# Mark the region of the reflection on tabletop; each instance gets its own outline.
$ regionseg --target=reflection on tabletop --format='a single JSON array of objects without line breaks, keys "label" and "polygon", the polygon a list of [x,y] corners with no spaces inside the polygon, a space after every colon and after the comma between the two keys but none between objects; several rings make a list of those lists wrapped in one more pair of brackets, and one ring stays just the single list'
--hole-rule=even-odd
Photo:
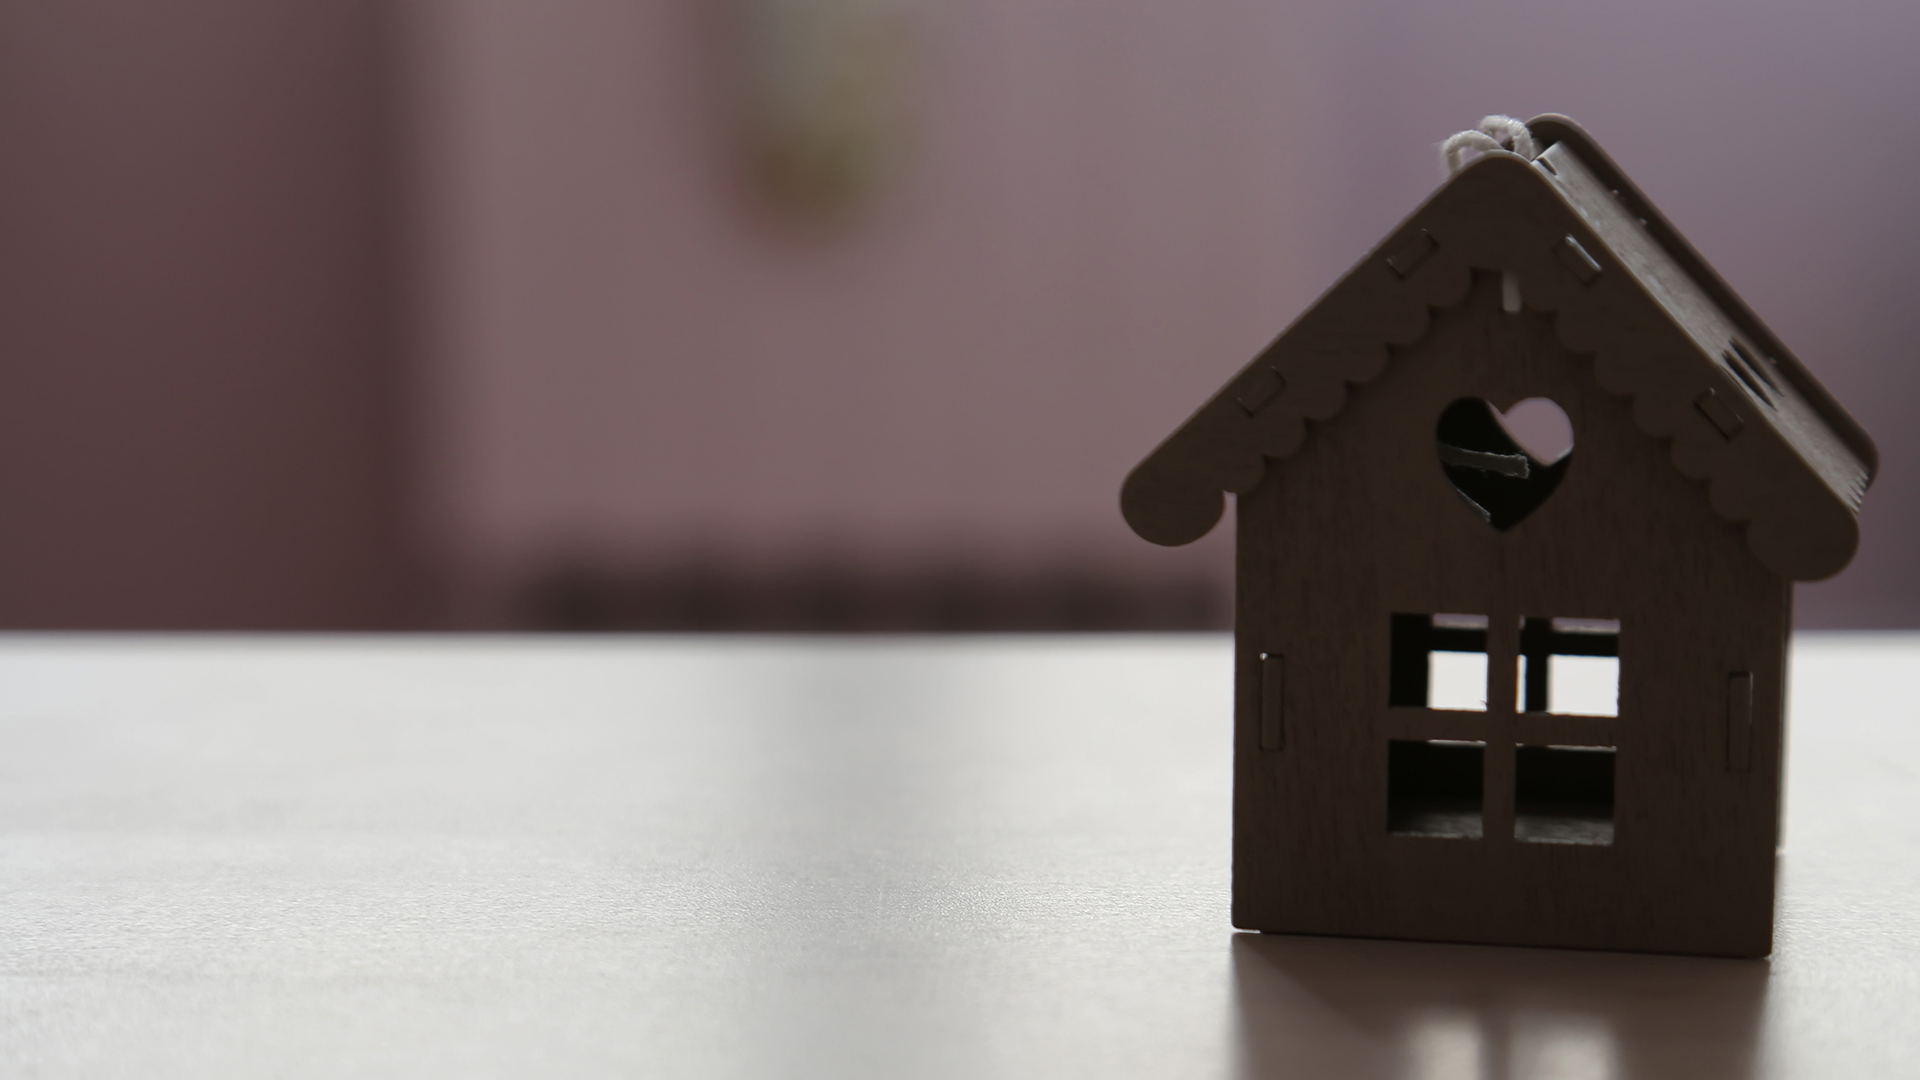
[{"label": "reflection on tabletop", "polygon": [[1669,1076],[1708,1080],[1749,1076],[1753,1067],[1769,971],[1768,962],[1287,936],[1242,933],[1231,944],[1243,1078],[1297,1076],[1387,1077],[1421,1080],[1618,1080],[1630,1077]]}]

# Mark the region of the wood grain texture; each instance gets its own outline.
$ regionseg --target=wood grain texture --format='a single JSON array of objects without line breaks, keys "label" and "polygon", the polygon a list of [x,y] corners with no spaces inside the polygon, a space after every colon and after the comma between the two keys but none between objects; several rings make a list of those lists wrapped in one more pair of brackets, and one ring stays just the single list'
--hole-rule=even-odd
[{"label": "wood grain texture", "polygon": [[[1565,349],[1544,312],[1502,312],[1498,274],[1478,274],[1466,304],[1437,313],[1428,336],[1394,352],[1386,376],[1354,391],[1339,422],[1316,426],[1299,451],[1239,500],[1237,621],[1241,672],[1235,764],[1234,923],[1261,930],[1757,956],[1770,951],[1785,644],[1791,583],[1761,564],[1734,525],[1715,515],[1699,489],[1635,423],[1629,403],[1600,389],[1588,362]],[[1435,459],[1434,420],[1453,401],[1480,397],[1503,411],[1522,399],[1545,396],[1563,407],[1576,433],[1572,463],[1551,498],[1510,531],[1497,532],[1469,510]],[[1520,621],[1529,616],[1620,620],[1620,715],[1613,719],[1516,713],[1516,675]],[[1588,847],[1513,840],[1514,746],[1551,744],[1617,747],[1614,844]],[[1488,615],[1488,711],[1457,713],[1387,705],[1390,613],[1468,612]],[[1484,839],[1467,840],[1388,835],[1385,748],[1392,738],[1484,740]],[[1258,750],[1257,654],[1286,655],[1289,729],[1283,753]],[[1733,670],[1754,673],[1750,772],[1726,769],[1726,679]]]},{"label": "wood grain texture", "polygon": [[[1235,924],[1252,929],[1757,956],[1770,952],[1785,650],[1793,581],[1823,578],[1846,566],[1858,542],[1857,509],[1877,463],[1872,443],[1577,126],[1549,116],[1539,159],[1489,152],[1458,173],[1132,472],[1121,491],[1124,516],[1143,538],[1170,545],[1197,539],[1222,516],[1225,492],[1239,495],[1234,883]],[[1515,690],[1522,623],[1559,617],[1619,621],[1617,718],[1525,712]],[[1388,688],[1421,676],[1391,664],[1393,617],[1442,613],[1485,616],[1486,711],[1468,712],[1390,704]],[[1479,750],[1394,751],[1402,762],[1476,761],[1482,787],[1478,840],[1389,832],[1389,742],[1477,743]],[[1531,770],[1582,767],[1599,791],[1612,768],[1611,843],[1551,843],[1515,840],[1518,747]],[[1533,478],[1521,456],[1437,442],[1437,427],[1472,420],[1475,398],[1500,411],[1537,396],[1564,408],[1576,436],[1571,464]],[[1528,482],[1525,504],[1496,516],[1467,495],[1474,469]],[[1612,757],[1557,756],[1552,747],[1612,748]]]}]

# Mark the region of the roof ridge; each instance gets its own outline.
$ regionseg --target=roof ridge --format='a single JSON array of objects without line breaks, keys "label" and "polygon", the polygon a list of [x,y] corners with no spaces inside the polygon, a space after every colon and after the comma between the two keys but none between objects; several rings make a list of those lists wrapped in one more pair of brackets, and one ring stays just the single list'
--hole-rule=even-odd
[{"label": "roof ridge", "polygon": [[[1579,173],[1579,145],[1563,137],[1568,146],[1535,165],[1504,151],[1487,152],[1453,176],[1138,466],[1122,488],[1122,511],[1137,534],[1160,544],[1181,545],[1209,532],[1224,511],[1224,492],[1245,493],[1260,483],[1269,460],[1286,459],[1305,441],[1307,422],[1328,422],[1343,410],[1350,385],[1370,382],[1387,370],[1390,346],[1410,344],[1427,333],[1432,312],[1464,301],[1476,267],[1515,273],[1530,307],[1553,313],[1555,334],[1569,350],[1594,357],[1594,374],[1602,391],[1631,398],[1634,421],[1647,436],[1669,441],[1672,460],[1685,476],[1706,482],[1708,503],[1722,518],[1747,525],[1749,547],[1763,563],[1784,577],[1809,581],[1836,573],[1858,545],[1855,512],[1872,467],[1828,418],[1838,406],[1796,362],[1742,364],[1742,335],[1766,353],[1779,346],[1744,306],[1727,312],[1659,238],[1637,241],[1633,218],[1610,199],[1596,209],[1593,190],[1555,172]],[[1755,387],[1771,375],[1800,395],[1775,387],[1779,401]],[[1670,338],[1669,349],[1649,355],[1647,331]]]},{"label": "roof ridge", "polygon": [[1562,141],[1574,148],[1587,167],[1620,198],[1625,208],[1642,222],[1648,233],[1763,350],[1790,374],[1822,416],[1867,468],[1869,485],[1879,467],[1879,453],[1873,439],[1734,290],[1583,127],[1569,117],[1555,113],[1543,113],[1526,122],[1543,152]]}]

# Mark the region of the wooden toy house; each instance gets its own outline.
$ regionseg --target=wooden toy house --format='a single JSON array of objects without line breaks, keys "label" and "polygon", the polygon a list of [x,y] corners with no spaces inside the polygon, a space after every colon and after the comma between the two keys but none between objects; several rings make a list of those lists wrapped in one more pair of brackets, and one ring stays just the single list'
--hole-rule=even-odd
[{"label": "wooden toy house", "polygon": [[[1770,953],[1792,583],[1836,574],[1856,549],[1858,505],[1877,464],[1873,443],[1579,127],[1552,114],[1529,122],[1538,157],[1492,151],[1469,163],[1137,467],[1121,493],[1125,519],[1146,540],[1178,546],[1206,534],[1237,495],[1233,923],[1266,931],[1754,956]],[[1554,411],[1563,412],[1572,447],[1531,445],[1509,416]]]}]

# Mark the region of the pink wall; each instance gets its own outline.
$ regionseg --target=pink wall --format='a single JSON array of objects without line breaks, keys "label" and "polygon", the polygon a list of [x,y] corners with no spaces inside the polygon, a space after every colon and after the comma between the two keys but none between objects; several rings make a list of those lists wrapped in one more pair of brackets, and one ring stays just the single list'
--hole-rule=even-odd
[{"label": "pink wall", "polygon": [[1027,561],[1075,557],[1153,572],[1223,566],[1224,544],[1170,554],[1132,539],[1114,511],[1117,483],[1130,464],[1437,183],[1433,143],[1488,112],[1566,111],[1583,120],[1880,439],[1888,464],[1865,512],[1866,539],[1852,573],[1803,592],[1802,617],[1815,625],[1920,623],[1918,443],[1904,417],[1920,399],[1920,378],[1906,356],[1920,317],[1901,297],[1915,218],[1907,201],[1920,89],[1920,8],[1862,0],[1799,6],[1704,1],[1552,5],[1493,0],[1305,5],[997,0],[924,5],[924,146],[916,168],[872,223],[841,245],[794,248],[756,232],[729,202],[712,143],[713,44],[686,0],[442,0],[417,22],[417,204],[428,209],[416,269],[433,291],[421,313],[433,410],[423,457],[424,527],[472,596],[483,597],[567,552],[642,562],[706,548],[764,560],[820,551],[884,564],[966,553]]},{"label": "pink wall", "polygon": [[431,533],[482,592],[572,551],[640,562],[714,548],[748,562],[831,556],[891,565],[936,559],[1113,560],[1160,568],[1218,562],[1223,546],[1176,554],[1144,549],[1116,514],[1118,483],[1133,461],[1285,318],[1304,287],[1289,256],[1289,114],[1272,103],[1299,98],[1269,50],[1285,36],[1257,4],[1240,9],[1262,31],[1149,3],[1096,7],[992,1],[925,9],[922,150],[912,172],[865,226],[842,243],[792,243],[766,233],[729,198],[727,170],[714,144],[714,45],[692,4],[578,0],[536,5],[462,2],[444,3],[418,37],[429,51],[417,131],[430,134],[419,203],[429,208],[421,275],[437,289],[429,309]]},{"label": "pink wall", "polygon": [[1359,206],[1397,207],[1420,197],[1432,176],[1405,167],[1405,149],[1484,111],[1561,112],[1577,117],[1877,440],[1884,464],[1862,510],[1862,544],[1853,566],[1832,581],[1799,588],[1797,617],[1810,626],[1920,626],[1920,432],[1909,419],[1920,407],[1920,307],[1912,303],[1911,255],[1920,242],[1911,178],[1920,162],[1920,6],[1886,0],[1745,3],[1732,0],[1618,0],[1605,4],[1544,4],[1514,0],[1420,0],[1366,25],[1363,38],[1382,62],[1354,61],[1345,80],[1346,124],[1368,136],[1354,142],[1342,204],[1356,244],[1366,235]]},{"label": "pink wall", "polygon": [[388,625],[397,615],[399,548],[387,423],[393,399],[383,317],[381,92],[374,3],[361,1],[177,0],[162,4],[77,0],[31,3],[0,2],[0,566],[0,625],[15,627],[344,627]]},{"label": "pink wall", "polygon": [[838,244],[782,241],[741,213],[715,142],[720,57],[706,0],[181,0],[165,5],[0,3],[0,557],[0,626],[383,626],[419,621],[422,578],[442,591],[434,619],[486,625],[527,578],[570,556],[638,566],[702,554],[759,566],[819,558],[887,568],[975,561],[1025,568],[1083,564],[1143,575],[1224,574],[1225,536],[1173,553],[1137,542],[1120,524],[1114,496],[1125,469],[1436,183],[1432,143],[1487,112],[1565,111],[1581,118],[1878,437],[1886,458],[1854,569],[1802,593],[1802,619],[1813,625],[1920,625],[1920,435],[1906,417],[1920,401],[1906,260],[1920,225],[1907,202],[1920,126],[1920,9],[1901,3],[1383,1],[1292,7],[1251,0],[917,0],[923,52],[918,158],[865,224]]}]

